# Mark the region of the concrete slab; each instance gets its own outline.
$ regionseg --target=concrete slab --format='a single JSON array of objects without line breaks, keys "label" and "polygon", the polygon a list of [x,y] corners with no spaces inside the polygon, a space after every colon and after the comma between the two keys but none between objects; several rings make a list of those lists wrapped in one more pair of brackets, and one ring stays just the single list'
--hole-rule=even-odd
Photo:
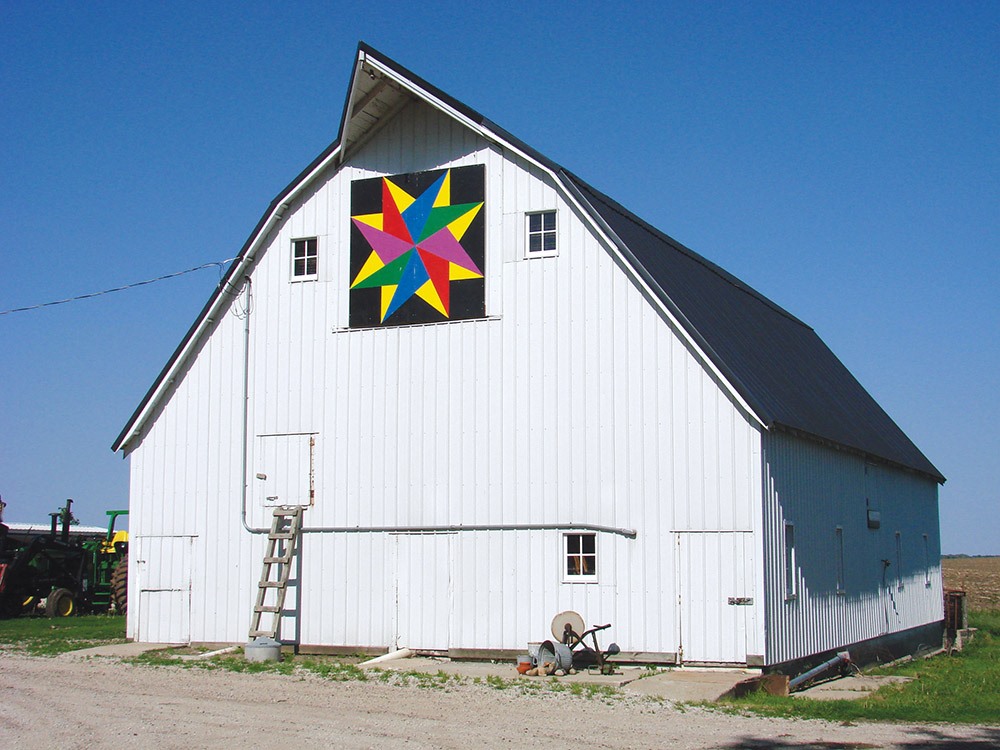
[{"label": "concrete slab", "polygon": [[621,689],[627,693],[658,697],[672,701],[714,701],[740,681],[759,674],[759,670],[700,669],[680,668],[651,672],[644,667],[625,665],[617,666],[618,674],[604,675],[583,671],[574,675],[535,677],[518,675],[513,663],[489,662],[453,661],[447,658],[413,657],[379,663],[378,668],[405,672],[412,671],[428,674],[442,673],[472,678],[498,677],[507,680],[556,680],[560,683],[602,685]]},{"label": "concrete slab", "polygon": [[79,659],[94,657],[132,658],[150,651],[176,647],[178,644],[152,643],[142,643],[131,642],[127,643],[104,645],[64,653],[58,658]]},{"label": "concrete slab", "polygon": [[865,697],[886,685],[910,682],[914,678],[890,675],[851,675],[846,677],[836,679],[818,684],[804,690],[793,693],[793,697],[811,698],[817,700],[852,700]]},{"label": "concrete slab", "polygon": [[714,701],[727,692],[738,682],[760,674],[760,670],[736,670],[724,669],[696,670],[681,668],[676,668],[647,675],[624,686],[624,692],[657,697],[676,702],[703,701]]}]

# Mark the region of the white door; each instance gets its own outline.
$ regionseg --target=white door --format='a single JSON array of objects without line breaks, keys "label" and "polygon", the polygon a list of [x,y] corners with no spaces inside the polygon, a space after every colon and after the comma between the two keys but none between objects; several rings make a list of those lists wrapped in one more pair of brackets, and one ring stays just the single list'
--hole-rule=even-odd
[{"label": "white door", "polygon": [[312,433],[258,435],[255,444],[253,484],[255,498],[258,504],[265,507],[286,506],[309,506],[313,504],[315,480],[315,463],[317,436]]},{"label": "white door", "polygon": [[435,533],[431,534],[396,534],[396,648],[447,650],[450,644],[450,627],[453,605],[451,566],[453,533]]},{"label": "white door", "polygon": [[711,532],[676,532],[678,609],[680,641],[679,649],[685,662],[707,662],[746,663],[748,647],[753,645],[756,613],[753,534],[749,532]]},{"label": "white door", "polygon": [[190,639],[191,602],[191,562],[194,536],[143,536],[135,539],[136,571],[138,587],[138,641],[153,643],[187,643]]}]

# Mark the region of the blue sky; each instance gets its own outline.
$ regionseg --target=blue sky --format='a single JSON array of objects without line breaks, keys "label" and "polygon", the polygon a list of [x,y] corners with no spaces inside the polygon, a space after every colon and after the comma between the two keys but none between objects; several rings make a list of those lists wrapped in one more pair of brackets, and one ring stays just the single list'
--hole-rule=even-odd
[{"label": "blue sky", "polygon": [[[810,323],[948,479],[940,494],[944,551],[1000,555],[1000,398],[1000,270],[1000,3],[578,3],[346,4],[332,3],[6,3],[0,7],[0,224],[0,309],[20,307],[155,277],[235,255],[271,199],[335,137],[357,41],[364,40],[502,126]],[[219,274],[212,268],[135,290],[33,312],[0,315],[0,494],[8,504],[6,520],[40,521],[70,496],[83,522],[103,524],[105,509],[127,504],[128,464],[109,447],[210,294]]]}]

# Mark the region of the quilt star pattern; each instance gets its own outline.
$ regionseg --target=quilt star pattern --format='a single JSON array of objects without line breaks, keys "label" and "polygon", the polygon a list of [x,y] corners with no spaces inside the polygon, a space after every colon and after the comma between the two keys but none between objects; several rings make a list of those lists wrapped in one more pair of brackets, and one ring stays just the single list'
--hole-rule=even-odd
[{"label": "quilt star pattern", "polygon": [[364,327],[438,322],[484,316],[484,240],[485,236],[484,195],[485,169],[482,165],[361,180],[352,182],[351,233],[350,327]]}]

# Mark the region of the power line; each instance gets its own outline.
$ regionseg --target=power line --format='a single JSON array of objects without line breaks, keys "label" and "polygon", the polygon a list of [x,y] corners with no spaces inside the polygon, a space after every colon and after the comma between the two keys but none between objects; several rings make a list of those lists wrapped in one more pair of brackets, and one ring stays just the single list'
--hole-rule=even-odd
[{"label": "power line", "polygon": [[0,311],[0,315],[34,310],[42,308],[96,297],[166,280],[211,267],[223,268],[236,258],[230,258],[225,260],[207,263],[181,271],[113,288],[91,293],[76,296],[60,300],[42,303],[30,306]]}]

